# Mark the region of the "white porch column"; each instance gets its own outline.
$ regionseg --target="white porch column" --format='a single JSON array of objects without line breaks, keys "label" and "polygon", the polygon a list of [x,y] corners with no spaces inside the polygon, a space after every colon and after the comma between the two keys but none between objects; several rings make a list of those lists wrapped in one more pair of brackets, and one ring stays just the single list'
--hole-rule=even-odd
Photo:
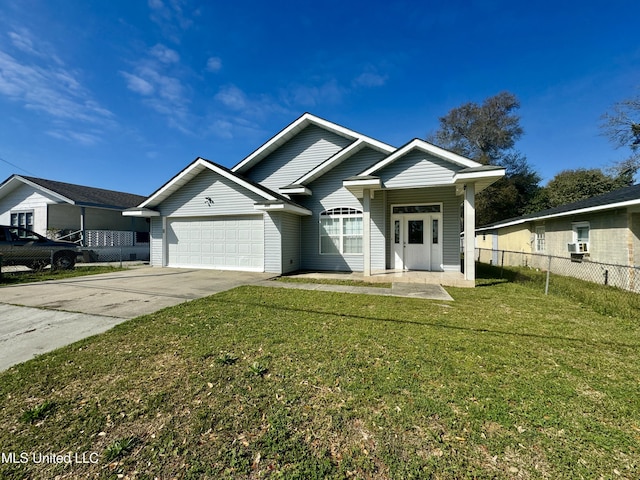
[{"label": "white porch column", "polygon": [[81,241],[81,245],[82,247],[86,247],[86,211],[85,207],[81,207],[80,210],[80,219]]},{"label": "white porch column", "polygon": [[371,276],[371,233],[370,216],[371,202],[370,189],[364,189],[363,193],[363,264],[364,262],[363,275],[366,277]]},{"label": "white porch column", "polygon": [[475,280],[475,183],[467,183],[464,188],[464,262],[464,275],[466,280]]}]

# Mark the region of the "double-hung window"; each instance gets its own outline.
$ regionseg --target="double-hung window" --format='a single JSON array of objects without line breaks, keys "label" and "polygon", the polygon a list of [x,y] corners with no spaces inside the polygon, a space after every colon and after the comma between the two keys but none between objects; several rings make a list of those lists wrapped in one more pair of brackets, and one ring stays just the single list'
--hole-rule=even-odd
[{"label": "double-hung window", "polygon": [[33,230],[33,211],[27,212],[11,212],[10,217],[11,226],[16,227],[20,227],[25,228],[29,230]]},{"label": "double-hung window", "polygon": [[545,226],[537,226],[535,229],[535,252],[543,252],[546,250],[545,233]]},{"label": "double-hung window", "polygon": [[320,212],[320,254],[362,254],[363,224],[363,216],[362,211],[354,208],[346,207],[339,207]]}]

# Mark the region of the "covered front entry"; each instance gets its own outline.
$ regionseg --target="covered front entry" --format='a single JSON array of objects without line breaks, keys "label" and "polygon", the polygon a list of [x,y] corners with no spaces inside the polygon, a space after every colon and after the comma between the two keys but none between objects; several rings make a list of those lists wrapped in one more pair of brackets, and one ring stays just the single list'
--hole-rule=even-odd
[{"label": "covered front entry", "polygon": [[406,270],[443,271],[442,240],[442,207],[440,203],[432,205],[398,205],[392,206],[391,219],[392,254],[393,261],[392,268]]},{"label": "covered front entry", "polygon": [[182,267],[256,271],[264,271],[264,252],[263,219],[262,215],[243,215],[239,216],[167,218],[167,247],[168,267]]}]

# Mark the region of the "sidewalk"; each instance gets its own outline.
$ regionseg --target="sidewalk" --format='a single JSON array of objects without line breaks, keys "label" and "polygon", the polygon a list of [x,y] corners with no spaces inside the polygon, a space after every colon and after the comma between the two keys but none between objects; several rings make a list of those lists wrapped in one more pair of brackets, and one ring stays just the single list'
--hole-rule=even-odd
[{"label": "sidewalk", "polygon": [[272,280],[264,280],[253,285],[268,287],[337,292],[385,296],[405,297],[447,301],[452,301],[454,300],[445,290],[442,286],[434,284],[396,283],[392,283],[392,288],[366,287],[312,283],[300,283]]}]

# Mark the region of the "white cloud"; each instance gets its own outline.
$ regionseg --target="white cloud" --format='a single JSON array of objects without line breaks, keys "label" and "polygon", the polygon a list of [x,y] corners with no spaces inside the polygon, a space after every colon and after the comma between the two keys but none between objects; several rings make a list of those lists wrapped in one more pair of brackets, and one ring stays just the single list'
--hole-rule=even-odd
[{"label": "white cloud", "polygon": [[127,83],[127,87],[132,91],[140,94],[146,96],[151,95],[155,90],[152,84],[140,77],[126,72],[121,71],[120,74],[126,79]]},{"label": "white cloud", "polygon": [[39,55],[35,49],[33,45],[33,41],[31,35],[29,31],[25,29],[19,29],[19,32],[13,31],[7,33],[10,39],[12,44],[17,48],[22,51],[34,55]]},{"label": "white cloud", "polygon": [[41,65],[24,63],[0,50],[0,94],[5,96],[15,101],[22,102],[25,108],[45,112],[55,118],[90,123],[104,123],[110,121],[114,115],[107,109],[102,107],[92,99],[90,93],[82,87],[72,71],[53,65]]},{"label": "white cloud", "polygon": [[176,63],[180,62],[180,56],[176,51],[169,48],[161,44],[157,44],[150,51],[153,56],[163,63],[167,64]]},{"label": "white cloud", "polygon": [[50,136],[62,140],[69,141],[86,146],[92,146],[100,143],[102,138],[98,135],[90,133],[84,133],[71,130],[67,131],[57,130],[52,130],[45,132]]},{"label": "white cloud", "polygon": [[210,57],[207,61],[207,65],[206,67],[208,71],[213,72],[217,72],[221,70],[222,66],[222,62],[220,58],[218,57]]},{"label": "white cloud", "polygon": [[372,71],[368,71],[361,74],[353,80],[352,85],[356,87],[378,87],[383,86],[386,82],[388,77],[377,73]]},{"label": "white cloud", "polygon": [[234,85],[227,85],[220,88],[219,92],[215,96],[216,100],[220,101],[225,106],[233,110],[242,110],[246,108],[248,103],[247,97],[243,91]]},{"label": "white cloud", "polygon": [[337,104],[341,102],[347,89],[339,84],[334,78],[319,85],[294,85],[289,87],[282,95],[285,103],[295,106],[312,107],[322,104]]}]

